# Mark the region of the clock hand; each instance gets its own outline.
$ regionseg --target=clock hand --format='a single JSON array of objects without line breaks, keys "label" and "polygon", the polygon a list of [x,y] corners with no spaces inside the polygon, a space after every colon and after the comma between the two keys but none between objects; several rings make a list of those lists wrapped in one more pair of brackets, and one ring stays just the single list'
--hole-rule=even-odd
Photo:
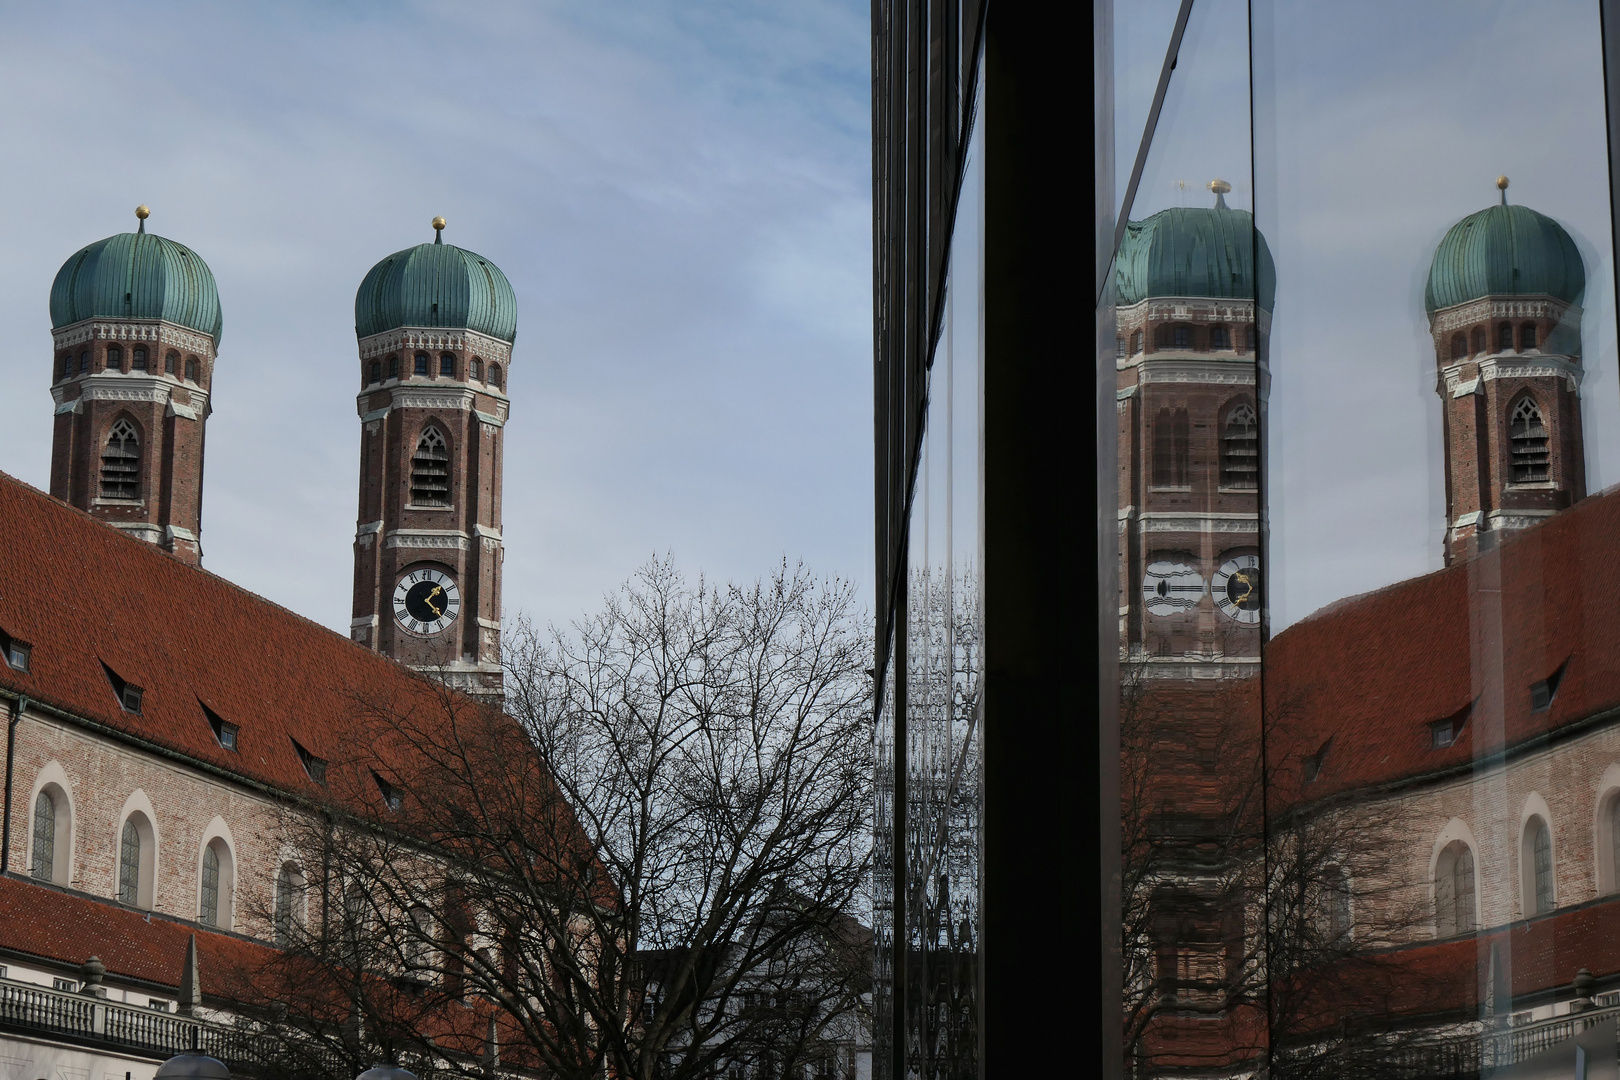
[{"label": "clock hand", "polygon": [[432,598],[438,595],[442,592],[442,587],[435,585],[432,591],[423,598],[423,603],[427,606],[434,612],[435,616],[442,616],[443,612],[441,608],[432,604]]}]

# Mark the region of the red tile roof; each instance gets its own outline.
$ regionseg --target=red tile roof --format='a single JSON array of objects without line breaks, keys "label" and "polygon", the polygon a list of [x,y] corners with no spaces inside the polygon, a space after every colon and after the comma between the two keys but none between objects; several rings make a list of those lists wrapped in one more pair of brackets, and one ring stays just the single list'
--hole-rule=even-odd
[{"label": "red tile roof", "polygon": [[[409,704],[430,701],[436,692],[410,670],[217,576],[184,564],[10,477],[0,474],[0,520],[6,523],[0,554],[0,630],[33,646],[28,673],[0,664],[0,687],[283,792],[324,795],[305,770],[294,743],[331,762],[349,761],[359,773],[366,769],[370,740],[361,738],[360,698]],[[102,665],[144,691],[139,715],[122,710]],[[219,746],[202,705],[239,727],[237,752]],[[333,783],[335,788],[363,792],[376,783]]]}]

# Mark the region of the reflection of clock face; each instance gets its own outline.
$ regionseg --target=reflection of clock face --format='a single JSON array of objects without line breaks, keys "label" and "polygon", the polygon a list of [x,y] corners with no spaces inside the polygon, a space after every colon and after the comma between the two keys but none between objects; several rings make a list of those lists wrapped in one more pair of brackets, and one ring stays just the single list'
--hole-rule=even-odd
[{"label": "reflection of clock face", "polygon": [[1258,555],[1249,554],[1234,557],[1222,564],[1213,577],[1212,590],[1217,606],[1227,615],[1238,622],[1248,625],[1258,624],[1260,620],[1262,596],[1261,592],[1262,580]]},{"label": "reflection of clock face", "polygon": [[414,633],[429,635],[439,633],[457,617],[460,604],[459,591],[454,581],[445,573],[432,569],[419,569],[404,575],[399,581],[394,592],[393,603],[396,618],[402,627]]},{"label": "reflection of clock face", "polygon": [[1153,615],[1168,616],[1194,610],[1200,602],[1206,587],[1204,579],[1196,569],[1183,563],[1168,561],[1156,561],[1148,564],[1143,579],[1143,594],[1147,609]]}]

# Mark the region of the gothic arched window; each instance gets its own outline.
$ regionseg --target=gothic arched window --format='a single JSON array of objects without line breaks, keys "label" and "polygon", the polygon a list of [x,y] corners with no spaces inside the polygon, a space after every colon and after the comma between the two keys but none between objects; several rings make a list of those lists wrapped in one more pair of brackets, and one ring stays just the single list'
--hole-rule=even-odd
[{"label": "gothic arched window", "polygon": [[168,351],[165,356],[165,360],[164,369],[165,373],[172,375],[176,373],[179,359],[178,354],[173,351]]},{"label": "gothic arched window", "polygon": [[1462,840],[1455,840],[1443,849],[1437,862],[1435,881],[1436,924],[1437,936],[1443,938],[1475,930],[1475,862],[1473,853]]},{"label": "gothic arched window", "polygon": [[1463,333],[1459,332],[1452,336],[1451,341],[1451,358],[1455,360],[1465,359],[1468,353],[1467,339]]},{"label": "gothic arched window", "polygon": [[122,350],[116,346],[109,346],[106,352],[106,356],[105,369],[110,372],[121,372],[122,368]]},{"label": "gothic arched window", "polygon": [[1549,827],[1544,819],[1536,815],[1527,823],[1521,853],[1525,871],[1525,915],[1529,916],[1551,912],[1555,906],[1554,870],[1552,840]]},{"label": "gothic arched window", "polygon": [[1620,892],[1620,796],[1610,801],[1607,815],[1610,834],[1611,860],[1611,882],[1609,892]]},{"label": "gothic arched window", "polygon": [[34,843],[31,872],[35,879],[49,881],[54,880],[56,824],[56,806],[50,794],[42,790],[37,797],[34,811],[33,834]]},{"label": "gothic arched window", "polygon": [[305,885],[303,874],[291,863],[282,865],[278,871],[275,884],[273,923],[274,940],[278,946],[286,947],[293,943],[295,932],[302,929],[304,924],[304,911],[303,902]]},{"label": "gothic arched window", "polygon": [[1509,418],[1509,437],[1512,480],[1517,483],[1540,482],[1550,480],[1550,462],[1549,433],[1540,410],[1532,398],[1526,395],[1515,404]]},{"label": "gothic arched window", "polygon": [[1258,422],[1255,409],[1245,401],[1232,409],[1228,415],[1221,436],[1221,471],[1220,486],[1224,488],[1257,489],[1259,474]]},{"label": "gothic arched window", "polygon": [[120,418],[109,431],[102,456],[101,475],[101,498],[135,500],[139,494],[140,459],[138,434],[129,420]]},{"label": "gothic arched window", "polygon": [[1498,328],[1498,337],[1497,348],[1499,352],[1513,351],[1514,334],[1512,325],[1508,323],[1501,323]]},{"label": "gothic arched window", "polygon": [[1189,414],[1185,408],[1176,409],[1162,408],[1154,424],[1153,485],[1161,487],[1180,487],[1189,484],[1190,466],[1189,458],[1190,440]]},{"label": "gothic arched window", "polygon": [[1473,329],[1472,334],[1472,354],[1479,354],[1487,351],[1488,339],[1488,335],[1486,330],[1482,325]]},{"label": "gothic arched window", "polygon": [[1349,878],[1341,867],[1329,866],[1324,876],[1323,886],[1324,930],[1329,941],[1335,943],[1342,943],[1350,934],[1352,929],[1351,884]]},{"label": "gothic arched window", "polygon": [[429,372],[430,357],[425,353],[417,353],[414,359],[414,375],[419,376],[427,376]]},{"label": "gothic arched window", "polygon": [[147,350],[142,347],[137,347],[132,350],[132,370],[145,372],[147,369]]},{"label": "gothic arched window", "polygon": [[125,820],[120,833],[117,900],[127,905],[148,908],[152,907],[152,889],[155,865],[155,837],[150,823],[144,814],[135,811]]},{"label": "gothic arched window", "polygon": [[1230,339],[1228,329],[1224,326],[1213,326],[1210,331],[1210,350],[1224,350],[1230,348]]},{"label": "gothic arched window", "polygon": [[209,925],[218,925],[220,882],[220,860],[214,846],[211,845],[204,849],[202,864],[199,921]]},{"label": "gothic arched window", "polygon": [[416,505],[449,506],[449,454],[445,437],[437,427],[429,426],[424,430],[412,459],[411,502]]},{"label": "gothic arched window", "polygon": [[1524,323],[1520,329],[1520,350],[1525,351],[1537,348],[1537,326],[1533,323]]}]

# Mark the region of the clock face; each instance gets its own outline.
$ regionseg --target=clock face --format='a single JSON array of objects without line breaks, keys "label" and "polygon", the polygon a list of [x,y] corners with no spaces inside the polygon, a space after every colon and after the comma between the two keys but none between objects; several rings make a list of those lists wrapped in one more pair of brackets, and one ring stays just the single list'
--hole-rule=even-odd
[{"label": "clock face", "polygon": [[1147,609],[1152,615],[1167,616],[1184,613],[1196,609],[1206,590],[1205,580],[1197,570],[1184,563],[1165,560],[1148,563],[1143,580],[1143,594]]},{"label": "clock face", "polygon": [[400,625],[413,633],[428,635],[439,633],[457,617],[460,605],[459,591],[451,576],[435,569],[419,569],[406,574],[398,581],[393,598],[394,613]]},{"label": "clock face", "polygon": [[1251,554],[1234,557],[1223,563],[1212,578],[1212,591],[1218,608],[1235,621],[1248,625],[1258,624],[1261,615],[1262,579],[1258,556]]}]

